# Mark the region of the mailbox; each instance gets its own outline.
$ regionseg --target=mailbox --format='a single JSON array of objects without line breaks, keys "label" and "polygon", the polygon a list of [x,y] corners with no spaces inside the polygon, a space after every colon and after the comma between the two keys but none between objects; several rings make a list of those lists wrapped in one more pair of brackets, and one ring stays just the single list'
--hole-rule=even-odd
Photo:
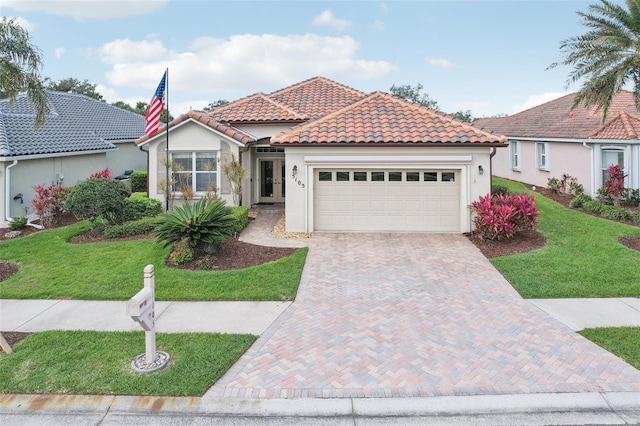
[{"label": "mailbox", "polygon": [[127,314],[142,326],[144,330],[149,331],[154,329],[154,293],[151,288],[145,287],[130,299],[127,305]]}]

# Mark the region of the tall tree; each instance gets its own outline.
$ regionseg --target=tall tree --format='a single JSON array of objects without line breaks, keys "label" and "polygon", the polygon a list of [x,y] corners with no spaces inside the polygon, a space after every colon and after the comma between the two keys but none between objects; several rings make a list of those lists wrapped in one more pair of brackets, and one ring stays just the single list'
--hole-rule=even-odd
[{"label": "tall tree", "polygon": [[55,82],[48,78],[45,79],[48,89],[63,92],[82,94],[100,101],[104,101],[103,96],[95,90],[97,85],[89,82],[88,80],[81,81],[75,78],[72,77],[64,79]]},{"label": "tall tree", "polygon": [[25,91],[36,109],[35,125],[39,126],[44,122],[46,115],[50,110],[49,101],[39,74],[44,61],[38,48],[30,43],[30,37],[27,31],[18,24],[15,19],[9,20],[4,16],[0,24],[0,97],[9,99],[10,105],[15,101],[19,93]]},{"label": "tall tree", "polygon": [[439,111],[439,107],[437,101],[430,98],[428,94],[422,92],[423,86],[419,83],[414,87],[407,85],[401,85],[397,86],[394,84],[390,89],[390,93],[409,102],[418,104]]},{"label": "tall tree", "polygon": [[227,104],[228,102],[230,102],[225,99],[220,99],[218,100],[210,103],[202,109],[205,111],[211,111],[213,108]]},{"label": "tall tree", "polygon": [[450,115],[454,118],[458,120],[463,122],[470,123],[474,121],[475,119],[471,110],[465,110],[467,111],[460,110]]},{"label": "tall tree", "polygon": [[567,86],[584,78],[584,83],[574,99],[573,107],[583,104],[588,107],[595,106],[602,108],[604,121],[614,95],[620,91],[626,83],[633,82],[636,108],[640,109],[640,0],[625,0],[626,8],[607,0],[599,0],[599,3],[590,5],[588,12],[577,12],[581,19],[581,24],[588,29],[587,33],[561,41],[560,48],[563,59],[550,65],[548,69],[562,64],[573,66],[567,81]]}]

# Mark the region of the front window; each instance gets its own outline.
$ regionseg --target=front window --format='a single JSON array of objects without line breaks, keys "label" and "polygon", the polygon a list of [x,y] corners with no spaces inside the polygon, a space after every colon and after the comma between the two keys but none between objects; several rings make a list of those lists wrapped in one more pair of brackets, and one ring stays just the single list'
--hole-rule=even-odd
[{"label": "front window", "polygon": [[217,186],[217,151],[211,151],[207,152],[176,152],[172,153],[172,163],[171,161],[173,190],[179,192],[201,192],[199,193],[214,191]]},{"label": "front window", "polygon": [[624,168],[624,151],[617,149],[602,149],[602,175],[603,183],[608,180],[609,176],[608,169],[610,165],[618,165],[622,171]]},{"label": "front window", "polygon": [[509,145],[510,153],[511,168],[514,170],[520,170],[520,142],[516,141],[511,141]]},{"label": "front window", "polygon": [[537,165],[538,169],[543,170],[549,170],[549,147],[547,143],[536,143]]}]

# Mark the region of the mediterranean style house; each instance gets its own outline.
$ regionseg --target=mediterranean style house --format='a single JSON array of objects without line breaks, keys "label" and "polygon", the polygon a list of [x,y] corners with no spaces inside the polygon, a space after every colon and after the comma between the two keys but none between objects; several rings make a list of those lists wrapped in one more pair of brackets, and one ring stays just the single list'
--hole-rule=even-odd
[{"label": "mediterranean style house", "polygon": [[221,197],[229,203],[233,202],[230,183],[219,166],[234,155],[249,173],[242,186],[242,205],[283,203],[285,207],[287,232],[333,231],[376,232],[470,232],[472,225],[470,203],[491,191],[491,160],[499,149],[506,146],[506,138],[493,135],[430,109],[403,100],[383,92],[365,93],[322,77],[315,77],[268,94],[256,93],[205,112],[189,111],[161,128],[151,137],[144,135],[135,143],[148,153],[149,196],[165,201],[168,171],[170,175],[169,182],[186,182],[196,197],[205,195],[210,184],[215,183]]},{"label": "mediterranean style house", "polygon": [[636,107],[633,93],[623,90],[615,96],[608,111],[606,121],[602,122],[602,112],[599,108],[579,106],[572,109],[575,92],[546,103],[510,116],[479,119],[472,124],[477,128],[507,136],[509,143],[508,150],[499,150],[494,158],[493,173],[497,176],[545,187],[549,178],[560,178],[564,174],[577,178],[577,182],[583,185],[586,194],[595,195],[605,180],[609,165],[619,165],[627,175],[625,187],[640,189],[640,113]]}]

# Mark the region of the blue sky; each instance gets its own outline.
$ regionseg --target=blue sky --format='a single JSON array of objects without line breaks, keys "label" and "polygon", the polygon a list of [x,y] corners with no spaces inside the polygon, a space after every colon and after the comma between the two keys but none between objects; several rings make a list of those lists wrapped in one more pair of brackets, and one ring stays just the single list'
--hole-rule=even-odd
[{"label": "blue sky", "polygon": [[377,90],[388,91],[393,84],[423,84],[424,92],[437,101],[443,111],[471,110],[475,117],[516,112],[579,89],[579,85],[565,86],[570,67],[546,68],[560,58],[559,41],[584,32],[576,11],[587,11],[590,1],[518,1],[292,1],[100,0],[1,0],[2,16],[17,17],[44,55],[43,76],[58,80],[71,77],[97,84],[97,89],[109,103],[121,100],[134,105],[138,101],[149,101],[165,69],[169,67],[169,107],[174,116],[220,99],[233,100],[259,91],[267,93],[314,76],[323,76],[368,93]]}]

